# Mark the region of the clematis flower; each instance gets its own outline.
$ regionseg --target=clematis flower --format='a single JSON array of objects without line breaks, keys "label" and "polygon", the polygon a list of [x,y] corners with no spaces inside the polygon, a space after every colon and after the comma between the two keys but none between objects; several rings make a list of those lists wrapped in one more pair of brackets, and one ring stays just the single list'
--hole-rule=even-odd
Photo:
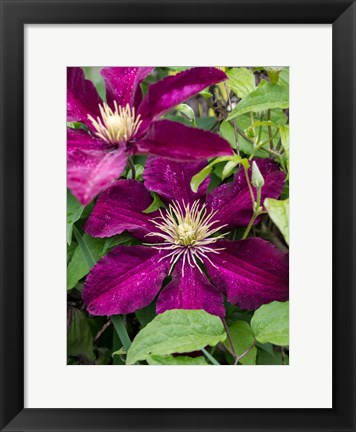
[{"label": "clematis flower", "polygon": [[67,118],[69,122],[82,122],[89,128],[89,133],[81,129],[67,128],[67,161],[68,187],[83,205],[87,204],[101,191],[110,185],[124,170],[129,156],[136,154],[152,154],[175,160],[188,161],[195,161],[222,155],[233,154],[228,142],[216,134],[183,125],[179,123],[166,120],[159,120],[161,116],[175,106],[183,102],[208,86],[226,79],[226,74],[217,68],[197,67],[165,78],[149,87],[144,99],[139,85],[154,68],[146,67],[116,67],[104,68],[101,72],[105,82],[107,102],[102,101],[91,81],[85,79],[83,69],[71,66],[67,71]]},{"label": "clematis flower", "polygon": [[[252,215],[251,198],[244,173],[237,173],[233,182],[221,185],[208,194],[209,178],[203,182],[196,193],[190,189],[190,178],[204,167],[204,163],[180,163],[159,158],[149,158],[144,175],[145,184],[132,180],[119,180],[100,195],[85,227],[87,233],[95,237],[109,237],[127,231],[145,243],[138,246],[118,246],[94,266],[86,280],[83,291],[83,299],[89,312],[94,315],[127,314],[147,306],[158,294],[167,275],[172,274],[171,280],[159,294],[156,306],[157,314],[172,309],[203,309],[212,314],[224,316],[224,293],[230,302],[244,309],[256,309],[261,305],[275,300],[284,301],[288,299],[288,255],[283,253],[270,243],[260,238],[254,238],[238,241],[226,240],[227,229],[247,225]],[[262,191],[262,203],[265,197],[279,198],[282,190],[285,176],[274,161],[260,158],[257,162],[265,181]],[[158,193],[168,207],[150,214],[142,213],[152,202],[149,190]]]}]

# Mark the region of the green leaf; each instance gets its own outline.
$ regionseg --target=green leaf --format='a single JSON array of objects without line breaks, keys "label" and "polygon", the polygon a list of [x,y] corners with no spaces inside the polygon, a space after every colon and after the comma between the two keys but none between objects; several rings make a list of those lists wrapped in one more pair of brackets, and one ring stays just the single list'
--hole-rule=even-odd
[{"label": "green leaf", "polygon": [[175,110],[181,113],[191,122],[195,125],[195,115],[194,111],[189,105],[185,104],[180,104],[175,107]]},{"label": "green leaf", "polygon": [[284,86],[289,86],[289,67],[285,67],[280,73],[279,75],[278,84]]},{"label": "green leaf", "polygon": [[83,212],[84,208],[79,202],[71,193],[68,189],[67,192],[67,242],[69,246],[71,243],[72,238],[73,224],[78,220],[79,220]]},{"label": "green leaf", "polygon": [[[236,354],[239,356],[250,348],[254,341],[254,336],[250,326],[246,321],[240,320],[235,322],[229,327],[229,331],[230,335]],[[253,347],[250,352],[240,359],[240,363],[244,365],[256,365],[256,359],[257,351],[256,347]],[[231,344],[227,338],[224,343],[227,349],[231,352],[232,351]]]},{"label": "green leaf", "polygon": [[153,355],[148,357],[147,360],[148,364],[153,365],[208,365],[208,364],[203,356],[196,357],[182,356],[174,356],[170,355],[166,356]]},{"label": "green leaf", "polygon": [[139,332],[133,341],[128,352],[126,363],[133,364],[141,360],[146,360],[149,356],[156,355],[167,355],[175,353],[185,353],[198,350],[208,345],[213,346],[225,340],[226,336],[221,320],[217,316],[211,315],[202,310],[177,310],[167,311],[157,316]]},{"label": "green leaf", "polygon": [[265,67],[265,71],[266,70],[271,81],[271,82],[275,84],[278,83],[279,79],[279,75],[280,73],[283,69],[283,67]]},{"label": "green leaf", "polygon": [[223,138],[229,142],[232,147],[236,149],[237,147],[236,142],[236,138],[234,129],[233,124],[232,126],[230,122],[227,122],[225,121],[221,123],[220,128],[220,133]]},{"label": "green leaf", "polygon": [[141,309],[136,311],[135,314],[141,325],[143,327],[153,320],[156,315],[156,307],[155,302],[152,302],[152,303],[144,308]]},{"label": "green leaf", "polygon": [[222,180],[223,180],[231,175],[234,171],[234,170],[239,163],[240,162],[234,161],[228,161],[225,165],[222,172]]},{"label": "green leaf", "polygon": [[[89,273],[90,268],[80,246],[78,245],[75,250],[72,257],[67,269],[67,289],[71,289],[75,287],[79,280]],[[101,239],[93,238],[85,234],[82,237],[95,263],[97,261],[101,258],[104,244],[105,244],[105,239]]]},{"label": "green leaf", "polygon": [[255,78],[253,72],[248,69],[240,67],[242,68],[234,68],[230,70],[226,73],[229,79],[226,82],[227,84],[239,98],[243,98],[247,96],[256,89]]},{"label": "green leaf", "polygon": [[251,327],[256,339],[261,343],[272,343],[275,345],[284,346],[289,345],[289,302],[279,302],[275,301],[262,306],[256,310],[251,320]]},{"label": "green leaf", "polygon": [[94,360],[95,358],[93,342],[93,336],[90,330],[90,328],[86,314],[78,309],[74,308],[70,308],[68,313],[70,314],[70,324],[67,331],[67,354],[73,356],[85,355],[89,360]]},{"label": "green leaf", "polygon": [[281,139],[281,143],[283,148],[284,149],[287,160],[287,167],[289,172],[289,125],[284,125],[280,124],[279,127],[280,135]]},{"label": "green leaf", "polygon": [[289,105],[289,91],[288,87],[277,85],[279,84],[266,83],[262,85],[262,81],[257,89],[244,98],[234,109],[230,114],[226,120],[230,120],[247,112],[260,112],[269,109],[279,108],[286,109]]},{"label": "green leaf", "polygon": [[143,211],[143,213],[151,213],[157,210],[164,205],[157,193],[154,192],[152,193],[153,197],[153,201],[150,206]]},{"label": "green leaf", "polygon": [[234,156],[224,156],[216,158],[215,160],[211,162],[198,173],[194,176],[192,177],[190,185],[192,190],[196,193],[200,185],[205,179],[209,174],[211,174],[213,166],[221,162],[236,161],[237,163],[241,162],[241,158],[237,155],[232,155]]},{"label": "green leaf", "polygon": [[283,200],[278,200],[270,198],[266,198],[264,202],[264,206],[266,209],[270,217],[282,234],[287,244],[289,245],[289,199]]}]

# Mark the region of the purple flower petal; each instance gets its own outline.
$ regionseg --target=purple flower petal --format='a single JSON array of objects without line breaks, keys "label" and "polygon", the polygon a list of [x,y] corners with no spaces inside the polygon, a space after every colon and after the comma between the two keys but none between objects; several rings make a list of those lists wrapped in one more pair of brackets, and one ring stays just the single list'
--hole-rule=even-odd
[{"label": "purple flower petal", "polygon": [[84,286],[82,296],[87,308],[88,312],[94,315],[104,315],[109,316],[117,314],[127,314],[133,312],[146,306],[152,302],[159,291],[163,280],[167,274],[169,265],[168,260],[163,260],[159,262],[161,255],[153,248],[142,246],[132,246],[128,247],[118,246],[96,264],[89,273]]},{"label": "purple flower petal", "polygon": [[142,94],[139,84],[151,73],[154,68],[152,67],[108,67],[101,70],[101,75],[104,77],[106,89],[107,102],[113,109],[114,105],[114,101],[116,101],[118,105],[125,106],[128,104],[131,106],[136,106],[142,100]]},{"label": "purple flower petal", "polygon": [[87,117],[89,114],[95,118],[100,115],[98,105],[103,103],[97,92],[96,88],[90,80],[85,79],[83,70],[79,67],[67,67],[67,121],[71,122],[78,121],[85,123],[91,128],[92,124]]},{"label": "purple flower petal", "polygon": [[[247,226],[253,213],[251,196],[248,187],[244,171],[242,166],[231,183],[224,184],[218,187],[211,193],[207,196],[207,206],[210,212],[219,210],[214,219],[221,223],[228,224],[227,229],[238,226]],[[261,199],[261,205],[265,198],[278,198],[282,192],[285,179],[285,175],[280,169],[277,163],[269,159],[255,159],[256,162],[264,178],[265,183],[262,188]],[[255,198],[256,196],[256,189],[252,186]],[[252,171],[250,167],[249,172],[250,181]],[[258,223],[258,218],[255,223]]]},{"label": "purple flower petal", "polygon": [[184,275],[182,271],[182,260],[180,260],[173,271],[171,282],[164,288],[157,301],[156,307],[157,313],[162,313],[167,310],[174,309],[203,309],[209,313],[223,317],[225,315],[224,300],[222,293],[217,290],[209,281],[205,275],[201,273],[195,266],[191,267],[187,262],[184,267]]},{"label": "purple flower petal", "polygon": [[177,122],[166,120],[152,122],[147,134],[141,140],[137,140],[136,147],[136,153],[157,155],[162,157],[179,161],[194,161],[205,160],[208,158],[225,155],[231,155],[233,152],[228,142],[222,138],[217,134],[199,129],[186,126]]},{"label": "purple flower petal", "polygon": [[70,152],[77,149],[86,150],[100,150],[109,151],[115,148],[109,144],[105,143],[104,141],[94,137],[82,129],[74,129],[67,127],[67,151]]},{"label": "purple flower petal", "polygon": [[207,268],[209,276],[215,286],[227,294],[228,301],[236,305],[243,309],[255,309],[264,304],[274,301],[287,301],[289,292],[289,285],[288,254],[284,254],[270,243],[259,238],[250,238],[242,241],[220,241],[216,243],[216,248],[226,248],[217,254],[210,254],[210,258],[213,262],[215,266],[206,260],[204,262]]},{"label": "purple flower petal", "polygon": [[[127,158],[123,149],[118,149],[111,151],[100,149],[83,149],[79,147],[67,152],[67,179],[68,187],[77,198],[82,205],[86,205],[100,192],[110,185],[122,172],[126,165]],[[92,145],[88,139],[88,146]]]},{"label": "purple flower petal", "polygon": [[172,76],[167,77],[149,86],[148,91],[143,100],[140,106],[139,111],[143,119],[152,118],[157,118],[175,106],[185,101],[212,84],[220,82],[227,78],[225,72],[213,67],[197,67],[182,72]]},{"label": "purple flower petal", "polygon": [[85,231],[90,235],[94,237],[110,237],[114,235],[119,234],[126,230],[133,234],[137,238],[148,243],[162,241],[160,238],[146,237],[146,235],[157,230],[154,225],[150,220],[158,216],[158,212],[146,214],[142,212],[152,204],[152,197],[141,182],[133,180],[118,180],[109,188],[104,191],[99,197],[92,212],[85,225]]},{"label": "purple flower petal", "polygon": [[152,157],[147,160],[144,173],[145,184],[146,188],[157,193],[167,202],[174,200],[187,204],[206,195],[210,181],[209,177],[204,180],[195,194],[190,187],[191,178],[201,170],[202,170],[207,163],[182,163],[156,157]]}]

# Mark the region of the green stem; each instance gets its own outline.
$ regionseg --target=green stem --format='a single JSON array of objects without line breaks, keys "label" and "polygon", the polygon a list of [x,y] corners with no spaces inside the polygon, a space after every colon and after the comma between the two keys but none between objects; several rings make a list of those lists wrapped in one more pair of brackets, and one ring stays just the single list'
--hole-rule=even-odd
[{"label": "green stem", "polygon": [[208,351],[203,348],[201,349],[204,354],[210,362],[214,365],[220,365],[220,364]]},{"label": "green stem", "polygon": [[253,209],[255,204],[255,199],[254,194],[252,188],[252,187],[248,174],[248,170],[243,164],[243,168],[245,173],[246,180],[249,190],[252,202],[252,203]]},{"label": "green stem", "polygon": [[126,351],[127,352],[130,347],[131,343],[131,341],[128,334],[122,318],[120,315],[116,315],[111,317],[114,327],[121,341],[123,346]]},{"label": "green stem", "polygon": [[[272,134],[272,130],[270,125],[268,125],[268,131],[270,143],[270,149],[274,150],[272,149],[274,148]],[[270,121],[271,119],[271,109],[268,109],[267,114],[267,120]]]},{"label": "green stem", "polygon": [[96,262],[91,253],[89,249],[79,231],[76,227],[77,226],[73,225],[73,231],[76,239],[83,255],[86,261],[89,268],[90,269],[94,266]]},{"label": "green stem", "polygon": [[259,187],[261,188],[257,188],[257,201],[253,203],[253,214],[245,231],[242,237],[242,240],[246,239],[255,221],[258,216],[264,213],[264,211],[260,209],[261,199],[261,189],[263,188]]},{"label": "green stem", "polygon": [[136,178],[136,171],[135,166],[131,157],[128,157],[128,163],[130,167],[132,175],[132,179],[135,180]]}]

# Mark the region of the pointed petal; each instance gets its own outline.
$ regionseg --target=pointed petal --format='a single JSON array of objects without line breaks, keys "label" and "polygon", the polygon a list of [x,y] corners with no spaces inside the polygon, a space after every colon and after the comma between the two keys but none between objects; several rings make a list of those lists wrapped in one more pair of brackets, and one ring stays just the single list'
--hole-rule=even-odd
[{"label": "pointed petal", "polygon": [[227,141],[222,138],[217,134],[199,129],[186,126],[177,122],[166,120],[160,120],[152,123],[146,135],[140,140],[136,141],[136,153],[147,154],[151,154],[178,161],[194,161],[205,160],[209,158],[214,157],[233,154],[231,147]]},{"label": "pointed petal", "polygon": [[287,301],[289,293],[289,279],[288,254],[284,254],[270,243],[259,238],[250,238],[242,241],[220,241],[216,243],[216,248],[226,248],[218,254],[211,254],[210,256],[215,266],[207,261],[204,262],[207,268],[209,276],[214,285],[222,291],[226,293],[229,302],[236,304],[243,309],[256,309],[263,304],[273,301]]},{"label": "pointed petal", "polygon": [[101,73],[105,81],[107,102],[113,109],[113,102],[116,101],[118,105],[125,106],[128,104],[132,106],[136,105],[141,100],[142,96],[140,87],[140,83],[153,71],[154,67],[107,67],[102,70]]},{"label": "pointed petal", "polygon": [[177,162],[157,157],[152,157],[147,160],[144,173],[145,184],[146,188],[157,193],[167,202],[174,200],[187,204],[194,202],[194,200],[205,197],[208,189],[210,179],[206,177],[195,194],[190,187],[191,178],[206,166],[205,162],[196,163],[185,163]]},{"label": "pointed petal", "polygon": [[196,267],[192,267],[186,262],[184,266],[184,275],[182,268],[182,260],[180,260],[173,271],[171,282],[164,288],[157,301],[156,307],[157,313],[162,313],[167,310],[174,309],[202,309],[211,314],[223,317],[225,315],[224,300],[223,295],[210,283],[205,274],[201,274]]},{"label": "pointed petal", "polygon": [[77,149],[86,150],[102,150],[109,151],[114,149],[113,147],[103,141],[99,139],[94,137],[82,129],[74,129],[67,127],[67,151],[70,152]]},{"label": "pointed petal", "polygon": [[157,118],[165,113],[175,106],[185,101],[210,85],[223,81],[227,78],[225,72],[213,67],[195,67],[172,76],[167,77],[149,86],[148,91],[143,100],[140,106],[139,111],[143,119],[151,118],[152,119]]},{"label": "pointed petal", "polygon": [[77,198],[82,205],[86,205],[100,192],[109,186],[122,172],[126,165],[127,157],[122,149],[118,149],[113,151],[101,150],[86,150],[79,148],[67,152],[67,181],[68,187]]},{"label": "pointed petal", "polygon": [[[146,237],[146,235],[157,230],[151,220],[155,217],[159,216],[158,212],[146,214],[142,212],[152,204],[152,197],[141,182],[133,180],[118,180],[109,188],[104,191],[99,197],[92,212],[87,221],[85,227],[85,232],[94,237],[110,237],[117,234],[121,234],[123,231],[127,230],[140,240],[150,243],[155,241],[154,237]],[[161,241],[158,237],[156,241]]]},{"label": "pointed petal", "polygon": [[94,315],[104,315],[109,316],[117,314],[127,314],[133,312],[146,306],[152,302],[159,291],[163,280],[167,274],[168,270],[168,264],[166,259],[159,262],[160,258],[160,254],[152,248],[144,246],[127,246],[129,247],[118,246],[96,264],[91,270],[86,280],[83,290],[82,296],[87,308],[88,312]]},{"label": "pointed petal", "polygon": [[87,119],[88,113],[95,118],[100,114],[98,106],[102,101],[93,83],[89,80],[85,79],[83,70],[79,67],[67,67],[67,121],[70,122],[79,121],[84,123],[91,127],[91,122]]},{"label": "pointed petal", "polygon": [[[247,226],[253,213],[252,202],[245,175],[243,168],[241,168],[231,183],[224,184],[218,187],[211,193],[207,196],[207,206],[210,212],[218,210],[218,213],[215,215],[214,219],[228,225],[227,229],[239,226]],[[279,198],[282,192],[285,179],[285,174],[280,169],[277,163],[269,159],[255,159],[263,177],[265,182],[262,188],[261,199],[262,205],[265,198]],[[252,186],[253,191],[256,199],[256,189]],[[249,172],[250,181],[252,171],[250,167]],[[255,223],[258,223],[258,218]]]}]

